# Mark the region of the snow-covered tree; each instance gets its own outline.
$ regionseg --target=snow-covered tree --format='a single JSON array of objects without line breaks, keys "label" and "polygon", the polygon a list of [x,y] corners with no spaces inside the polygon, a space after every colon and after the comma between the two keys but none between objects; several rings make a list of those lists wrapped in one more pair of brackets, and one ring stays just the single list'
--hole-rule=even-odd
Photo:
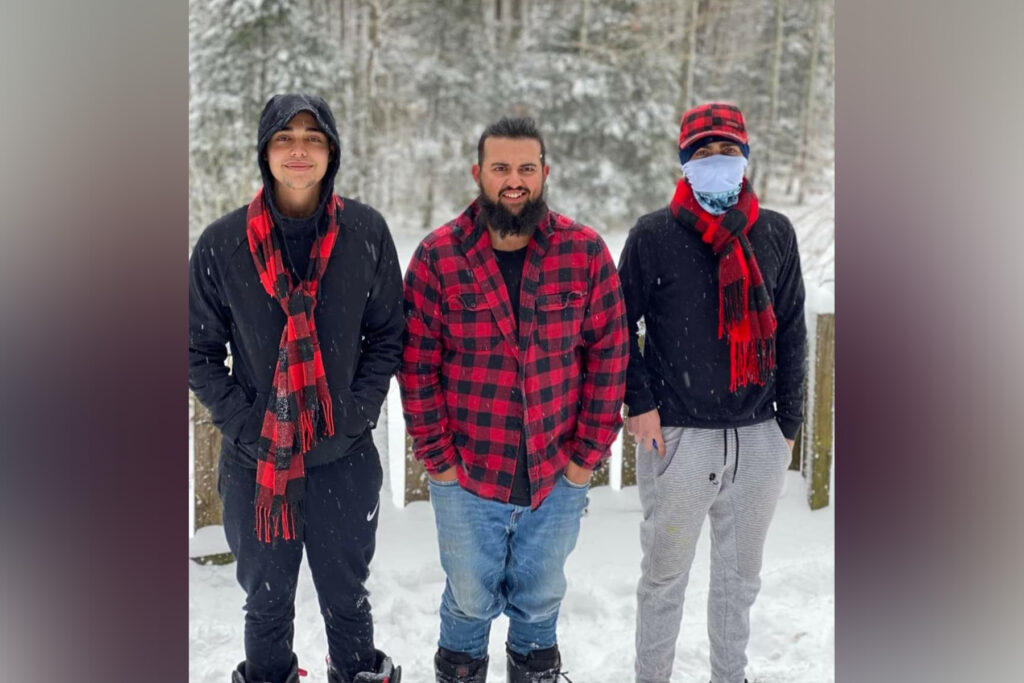
[{"label": "snow-covered tree", "polygon": [[372,203],[397,227],[431,229],[449,218],[476,194],[469,175],[479,133],[486,124],[505,114],[534,116],[544,132],[553,169],[549,193],[551,205],[601,229],[625,229],[639,216],[666,203],[678,174],[674,144],[682,111],[697,102],[722,98],[737,102],[747,117],[752,149],[750,174],[764,198],[797,198],[831,189],[834,130],[834,0],[451,0],[442,4],[415,0],[190,0],[190,238],[215,217],[248,200],[258,181],[253,152],[257,115],[271,93],[289,90],[317,91],[331,104],[338,120],[343,157],[337,180],[338,192]]}]

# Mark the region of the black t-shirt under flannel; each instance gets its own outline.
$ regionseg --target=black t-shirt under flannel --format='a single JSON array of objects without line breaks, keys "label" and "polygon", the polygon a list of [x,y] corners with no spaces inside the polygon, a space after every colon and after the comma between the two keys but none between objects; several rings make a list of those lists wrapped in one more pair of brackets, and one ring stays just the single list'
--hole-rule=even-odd
[{"label": "black t-shirt under flannel", "polygon": [[[513,251],[507,251],[493,250],[508,293],[517,327],[520,319],[519,310],[521,281],[528,247]],[[516,467],[509,503],[529,507],[531,497],[527,466],[525,440],[525,430],[521,435]]]}]

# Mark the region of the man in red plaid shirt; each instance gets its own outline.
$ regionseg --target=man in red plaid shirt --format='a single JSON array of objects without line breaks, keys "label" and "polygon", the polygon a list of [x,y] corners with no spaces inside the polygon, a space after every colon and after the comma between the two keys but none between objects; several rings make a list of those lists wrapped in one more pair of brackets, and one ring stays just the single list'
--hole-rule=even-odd
[{"label": "man in red plaid shirt", "polygon": [[562,669],[555,634],[559,607],[565,591],[564,563],[575,544],[592,471],[603,463],[622,423],[620,412],[629,353],[624,304],[615,265],[603,241],[593,230],[546,208],[543,185],[549,172],[542,137],[531,119],[503,119],[483,131],[472,173],[481,194],[460,216],[431,233],[419,246],[404,278],[407,339],[399,374],[405,417],[416,457],[426,466],[446,584],[440,609],[441,629],[435,668],[437,683],[485,681],[491,620],[503,612],[509,617],[507,648],[508,681],[554,681]]}]

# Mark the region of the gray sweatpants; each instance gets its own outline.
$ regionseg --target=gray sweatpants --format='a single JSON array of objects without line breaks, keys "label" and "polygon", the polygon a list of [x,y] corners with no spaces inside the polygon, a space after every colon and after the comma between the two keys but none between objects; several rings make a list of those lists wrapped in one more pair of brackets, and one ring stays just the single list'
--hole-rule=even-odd
[{"label": "gray sweatpants", "polygon": [[641,525],[642,573],[637,590],[636,683],[668,683],[671,675],[689,572],[705,516],[711,519],[711,549],[708,621],[712,683],[743,683],[747,659],[745,653],[749,635],[749,612],[759,591],[764,542],[790,460],[790,451],[775,419],[754,425],[725,429],[663,427],[667,453],[664,459],[648,447],[638,447],[636,468],[643,518]]}]

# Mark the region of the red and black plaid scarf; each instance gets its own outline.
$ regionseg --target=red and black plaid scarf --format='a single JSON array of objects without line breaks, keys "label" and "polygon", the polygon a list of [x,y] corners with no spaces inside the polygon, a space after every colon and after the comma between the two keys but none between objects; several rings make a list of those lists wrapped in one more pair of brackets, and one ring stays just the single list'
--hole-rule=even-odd
[{"label": "red and black plaid scarf", "polygon": [[282,257],[281,238],[273,229],[273,220],[263,197],[262,187],[247,208],[247,235],[251,254],[264,290],[282,306],[287,318],[282,334],[271,395],[267,405],[258,446],[256,513],[256,534],[265,543],[281,535],[287,540],[296,539],[295,513],[304,493],[305,472],[304,456],[313,446],[318,436],[331,436],[334,432],[332,406],[313,314],[319,285],[339,232],[338,214],[343,207],[341,199],[332,194],[325,209],[330,219],[326,234],[318,234],[311,251],[311,277],[295,286]]},{"label": "red and black plaid scarf", "polygon": [[758,216],[759,210],[757,197],[744,178],[737,204],[720,216],[711,215],[699,205],[688,182],[681,178],[669,206],[672,214],[677,217],[682,209],[695,216],[694,228],[718,257],[719,301],[719,338],[727,336],[730,349],[730,391],[735,392],[750,383],[764,385],[775,366],[775,335],[777,323],[762,275],[747,235]]}]

